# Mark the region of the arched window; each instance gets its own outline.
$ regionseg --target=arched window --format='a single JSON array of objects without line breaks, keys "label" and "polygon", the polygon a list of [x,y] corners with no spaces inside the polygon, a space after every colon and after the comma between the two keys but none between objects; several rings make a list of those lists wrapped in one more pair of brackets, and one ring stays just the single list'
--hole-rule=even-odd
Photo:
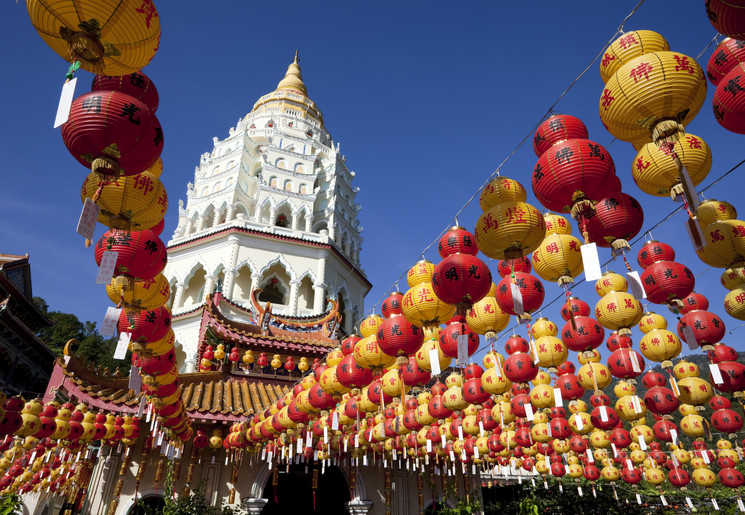
[{"label": "arched window", "polygon": [[278,168],[285,169],[285,160],[282,158],[278,158],[275,162],[275,166]]},{"label": "arched window", "polygon": [[290,192],[292,191],[292,181],[288,179],[289,180],[285,180],[284,185],[284,190]]},{"label": "arched window", "polygon": [[304,166],[302,163],[296,163],[294,170],[297,173],[305,173]]},{"label": "arched window", "polygon": [[272,176],[270,179],[269,185],[274,188],[278,187],[277,186],[277,178],[276,176]]},{"label": "arched window", "polygon": [[307,192],[307,186],[305,183],[301,183],[303,184],[300,184],[299,191],[300,194],[306,194]]}]

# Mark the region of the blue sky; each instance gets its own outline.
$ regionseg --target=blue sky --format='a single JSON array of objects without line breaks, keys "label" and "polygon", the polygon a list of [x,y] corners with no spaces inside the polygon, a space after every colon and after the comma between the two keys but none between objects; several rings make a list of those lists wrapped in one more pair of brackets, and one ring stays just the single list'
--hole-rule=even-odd
[{"label": "blue sky", "polygon": [[[454,215],[534,127],[549,107],[609,41],[636,2],[364,2],[215,2],[165,2],[157,2],[162,24],[161,50],[145,70],[160,92],[159,116],[165,136],[163,179],[171,201],[163,239],[168,239],[176,224],[178,199],[183,197],[201,153],[212,150],[212,136],[223,138],[260,96],[274,89],[297,48],[309,95],[323,111],[326,125],[356,174],[364,238],[362,263],[374,288],[365,302],[368,311],[453,221]],[[49,49],[32,28],[23,2],[0,4],[0,25],[5,43],[0,47],[6,70],[1,87],[4,103],[0,134],[4,181],[0,193],[0,252],[31,255],[34,293],[45,298],[54,309],[76,313],[83,320],[101,321],[109,303],[102,286],[95,285],[96,267],[92,251],[74,231],[81,207],[78,191],[87,173],[69,154],[52,123],[67,64]],[[631,163],[635,153],[629,144],[613,140],[600,123],[598,105],[602,84],[596,62],[554,109],[583,119],[593,140],[603,144],[613,156],[625,192],[640,200],[645,210],[645,228],[651,227],[677,206],[670,199],[651,197],[637,189],[631,178]],[[716,34],[706,16],[703,1],[666,2],[647,0],[625,24],[625,30],[650,29],[664,34],[673,49],[696,58]],[[697,290],[709,297],[712,307],[732,330],[740,323],[724,314],[718,269],[711,269],[696,258],[684,230],[685,214],[680,212],[652,233],[656,239],[673,244],[680,260],[697,274]],[[714,89],[710,84],[706,103],[688,130],[709,142],[715,161],[705,185],[743,159],[742,137],[725,131],[715,122],[710,104]],[[530,173],[537,159],[528,140],[501,169],[502,175],[515,178],[530,189]],[[708,198],[726,199],[741,209],[742,172],[738,171],[706,192]],[[476,201],[458,219],[472,231],[479,213]],[[599,298],[588,285],[578,285],[573,292],[594,306]],[[92,75],[78,71],[78,95],[88,90]],[[542,313],[560,324],[557,303]],[[557,286],[547,283],[547,302],[562,293]],[[433,247],[424,255],[434,263],[440,259]],[[713,44],[698,60],[704,66],[713,49]],[[675,321],[665,307],[652,308]],[[620,260],[608,268],[623,273]],[[611,257],[608,250],[601,250],[601,262]],[[530,191],[528,201],[541,208]]]}]

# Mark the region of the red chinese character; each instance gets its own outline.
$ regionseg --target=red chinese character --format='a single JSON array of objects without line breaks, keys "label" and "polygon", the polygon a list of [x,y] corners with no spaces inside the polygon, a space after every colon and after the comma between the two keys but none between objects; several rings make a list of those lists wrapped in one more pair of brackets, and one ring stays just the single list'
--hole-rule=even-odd
[{"label": "red chinese character", "polygon": [[636,84],[642,77],[646,80],[649,80],[649,73],[653,68],[649,63],[643,62],[631,70],[629,77],[633,79]]},{"label": "red chinese character", "polygon": [[135,175],[134,189],[139,189],[143,190],[143,194],[144,196],[151,192],[154,188],[153,182],[151,178],[142,174]]},{"label": "red chinese character", "polygon": [[711,230],[710,235],[712,242],[721,241],[725,239],[720,233],[719,229],[713,231],[712,232]]},{"label": "red chinese character", "polygon": [[499,221],[493,218],[491,213],[487,213],[483,219],[483,225],[484,223],[483,232],[484,234],[488,233],[492,229],[497,229],[499,225]]},{"label": "red chinese character", "polygon": [[615,60],[615,56],[610,55],[607,53],[605,53],[601,63],[602,66],[608,66],[608,65],[611,61]]},{"label": "red chinese character", "polygon": [[626,298],[625,301],[625,307],[628,308],[633,308],[634,306],[633,299]]},{"label": "red chinese character", "polygon": [[644,161],[643,157],[641,155],[637,160],[636,166],[637,170],[642,171],[646,169],[650,166],[650,162],[648,161]]},{"label": "red chinese character", "polygon": [[158,17],[157,9],[155,7],[152,0],[143,0],[141,6],[135,10],[140,13],[145,14],[146,18],[146,27],[149,28],[150,26],[150,22],[154,17]]},{"label": "red chinese character", "polygon": [[741,236],[739,237],[745,236],[745,226],[741,225],[735,225],[737,226],[733,227],[733,232],[735,236]]},{"label": "red chinese character", "polygon": [[743,304],[745,301],[745,293],[738,294],[735,298],[738,304]]},{"label": "red chinese character", "polygon": [[608,311],[616,313],[617,307],[616,303],[610,302],[612,303],[608,303],[606,307],[607,307]]},{"label": "red chinese character", "polygon": [[607,88],[603,90],[603,94],[601,99],[602,101],[602,105],[607,111],[607,109],[615,98],[615,97],[611,96],[612,91],[611,90]]},{"label": "red chinese character", "polygon": [[694,70],[690,63],[688,56],[674,55],[673,56],[677,63],[675,67],[675,71],[681,71],[679,70],[687,71],[691,74],[693,74]]},{"label": "red chinese character", "polygon": [[158,198],[157,204],[161,206],[161,213],[164,214],[168,206],[167,198],[167,194],[164,192],[162,196]]},{"label": "red chinese character", "polygon": [[431,302],[435,300],[429,293],[426,289],[420,289],[418,292],[418,302]]},{"label": "red chinese character", "polygon": [[521,207],[511,207],[507,209],[506,214],[508,218],[507,223],[526,223],[525,216],[525,210]]},{"label": "red chinese character", "polygon": [[550,244],[545,248],[547,252],[552,253],[558,253],[559,251],[558,244],[555,242],[553,242]]},{"label": "red chinese character", "polygon": [[689,144],[689,148],[696,149],[702,149],[701,140],[693,136],[687,136],[686,139],[687,140]]},{"label": "red chinese character", "polygon": [[580,251],[579,242],[575,240],[571,240],[569,246],[570,250],[579,251]]},{"label": "red chinese character", "polygon": [[484,314],[489,314],[489,313],[493,314],[494,313],[493,306],[490,304],[485,304],[484,307]]},{"label": "red chinese character", "polygon": [[623,49],[625,49],[629,46],[633,44],[638,44],[637,40],[635,38],[634,34],[628,34],[628,35],[621,37],[618,42],[619,42],[619,46]]}]

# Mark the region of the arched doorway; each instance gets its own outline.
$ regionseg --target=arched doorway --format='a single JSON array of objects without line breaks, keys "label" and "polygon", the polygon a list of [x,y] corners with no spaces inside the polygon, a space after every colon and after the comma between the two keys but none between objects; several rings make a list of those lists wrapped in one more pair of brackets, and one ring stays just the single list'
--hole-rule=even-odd
[{"label": "arched doorway", "polygon": [[316,468],[318,476],[318,486],[315,492],[315,511],[313,498],[312,481],[314,467],[309,467],[306,473],[306,465],[291,465],[288,472],[284,467],[279,469],[277,486],[273,486],[273,475],[269,475],[262,497],[268,501],[261,513],[265,515],[282,515],[290,513],[321,513],[325,515],[346,515],[348,512],[345,504],[350,501],[349,490],[346,480],[341,470],[335,466],[327,467],[322,475],[320,468]]}]

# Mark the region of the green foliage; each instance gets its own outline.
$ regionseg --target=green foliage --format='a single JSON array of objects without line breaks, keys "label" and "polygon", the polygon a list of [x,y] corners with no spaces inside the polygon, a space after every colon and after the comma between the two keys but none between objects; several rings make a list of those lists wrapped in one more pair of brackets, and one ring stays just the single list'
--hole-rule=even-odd
[{"label": "green foliage", "polygon": [[[455,507],[450,507],[442,500],[429,507],[424,513],[434,515],[468,515],[480,513],[481,507],[474,492],[464,496],[456,487],[455,484],[450,484],[445,491],[445,497],[455,499],[456,503]],[[435,487],[430,481],[430,488]]]},{"label": "green foliage", "polygon": [[22,513],[22,504],[21,499],[19,495],[15,493],[5,493],[0,496],[0,515],[12,515]]},{"label": "green foliage", "polygon": [[49,306],[43,298],[34,296],[33,300],[37,307],[50,319],[55,323],[51,326],[42,328],[36,335],[58,356],[62,356],[65,344],[71,339],[77,339],[78,345],[75,354],[93,367],[99,367],[100,371],[108,368],[111,373],[118,369],[124,376],[129,374],[130,353],[128,353],[124,360],[114,360],[113,355],[117,341],[116,337],[105,339],[96,331],[96,323],[88,321],[82,323],[74,314],[55,311],[49,311]]}]

